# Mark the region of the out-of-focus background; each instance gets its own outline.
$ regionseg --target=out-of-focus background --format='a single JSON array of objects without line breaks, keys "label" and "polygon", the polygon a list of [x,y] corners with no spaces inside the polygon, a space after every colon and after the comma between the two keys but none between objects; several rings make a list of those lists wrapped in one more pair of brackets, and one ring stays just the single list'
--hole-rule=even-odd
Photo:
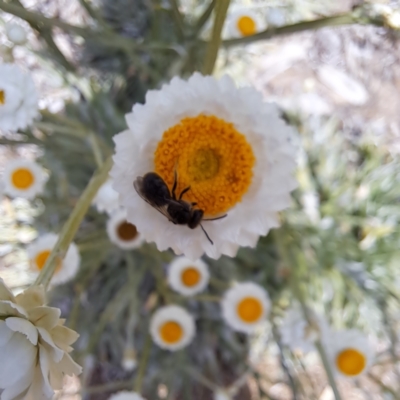
[{"label": "out-of-focus background", "polygon": [[[252,85],[262,92],[266,100],[279,105],[286,120],[298,129],[300,150],[298,176],[300,187],[294,194],[294,206],[285,214],[282,232],[295,239],[302,248],[309,264],[307,275],[311,304],[337,328],[356,327],[368,334],[376,353],[374,364],[367,374],[353,381],[337,379],[343,400],[387,400],[400,398],[399,367],[400,236],[398,226],[400,215],[400,1],[241,0],[231,2],[232,9],[252,9],[271,31],[271,38],[234,44],[226,27],[223,32],[223,41],[214,75],[230,74],[238,85]],[[188,76],[201,63],[204,43],[210,37],[211,21],[197,31],[192,28],[211,2],[190,0],[171,2],[164,0],[26,0],[0,2],[0,54],[5,62],[13,62],[32,72],[39,94],[43,122],[29,132],[12,133],[2,132],[0,139],[0,168],[17,155],[42,161],[50,176],[45,195],[33,201],[3,197],[0,209],[0,276],[17,292],[32,283],[35,275],[28,262],[26,246],[42,232],[59,230],[95,168],[89,140],[65,134],[45,125],[52,122],[51,113],[76,121],[96,132],[104,143],[104,153],[113,152],[112,135],[124,129],[124,114],[137,102],[143,102],[147,90],[159,87],[176,75]],[[54,292],[53,302],[63,310],[81,335],[76,354],[85,369],[83,378],[68,378],[64,391],[56,395],[60,399],[105,399],[114,390],[128,388],[136,373],[124,371],[120,364],[127,338],[124,328],[129,317],[125,311],[111,318],[108,305],[125,278],[115,276],[127,263],[125,254],[109,243],[104,229],[106,218],[92,207],[76,240],[82,256],[81,274],[71,283]],[[290,285],[291,266],[279,261],[269,237],[262,242],[263,249],[246,250],[235,260],[224,259],[210,266],[215,268],[215,277],[224,281],[231,279],[230,273],[249,279],[258,279],[245,264],[264,265],[267,270],[265,280],[277,292],[275,313],[262,332],[247,343],[243,338],[233,340],[225,331],[216,342],[206,342],[195,350],[211,358],[213,352],[226,363],[251,364],[251,368],[226,370],[216,362],[220,384],[230,385],[237,379],[243,379],[242,391],[234,399],[308,399],[329,400],[334,398],[317,353],[301,354],[283,349],[274,331],[291,299]],[[202,386],[201,374],[212,380],[212,370],[202,371],[202,361],[157,354],[152,356],[148,373],[149,399],[213,399],[210,390],[188,396],[168,370],[179,364],[196,368],[193,381]],[[6,10],[2,3],[75,26],[95,28],[104,24],[124,38],[128,38],[138,45],[131,55],[122,42],[119,47],[91,35],[78,35],[71,29],[55,25],[49,42],[48,31],[39,23],[36,28]],[[13,47],[5,34],[5,25],[16,20],[29,31],[27,45]],[[149,301],[155,277],[147,276],[139,288],[141,302]],[[315,19],[323,21],[317,26],[307,25],[281,35],[280,28]],[[329,18],[340,15],[355,15],[353,24],[331,24]],[[184,20],[184,39],[177,25],[174,3]],[[141,257],[152,257],[153,247],[132,256],[134,264]],[[144,339],[139,331],[136,342],[139,353]],[[215,315],[211,307],[203,312]]]}]

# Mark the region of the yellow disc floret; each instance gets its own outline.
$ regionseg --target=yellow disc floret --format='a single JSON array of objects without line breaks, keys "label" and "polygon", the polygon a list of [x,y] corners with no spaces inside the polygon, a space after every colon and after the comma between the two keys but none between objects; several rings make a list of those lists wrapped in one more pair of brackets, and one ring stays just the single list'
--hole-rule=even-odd
[{"label": "yellow disc floret", "polygon": [[348,348],[343,350],[337,355],[336,360],[337,367],[340,372],[346,375],[351,376],[356,376],[360,374],[365,368],[366,364],[366,358],[362,353],[357,350],[352,348]]},{"label": "yellow disc floret", "polygon": [[211,216],[224,213],[237,204],[248,189],[252,180],[255,157],[252,149],[244,135],[237,131],[232,123],[227,122],[214,116],[200,115],[196,117],[185,118],[165,132],[156,150],[154,158],[155,170],[165,181],[171,190],[174,180],[174,172],[176,171],[178,182],[176,193],[178,197],[180,192],[190,186],[190,190],[184,194],[183,200],[197,203],[197,207],[203,210],[206,216]]},{"label": "yellow disc floret", "polygon": [[119,238],[124,241],[130,241],[134,239],[138,236],[138,230],[137,232],[136,226],[126,221],[123,221],[117,228],[117,233]]},{"label": "yellow disc floret", "polygon": [[22,190],[26,190],[33,185],[35,179],[33,174],[29,169],[25,168],[18,168],[12,172],[11,179],[13,184],[15,188]]},{"label": "yellow disc floret", "polygon": [[263,311],[263,307],[259,299],[252,297],[244,297],[237,305],[237,311],[238,315],[244,322],[249,323],[253,323],[258,321],[262,315]]},{"label": "yellow disc floret", "polygon": [[247,36],[255,34],[257,31],[256,23],[252,17],[248,16],[242,16],[238,19],[237,23],[237,27],[239,31],[243,36]]},{"label": "yellow disc floret", "polygon": [[[36,267],[38,270],[42,270],[51,252],[50,248],[49,250],[44,250],[38,253],[35,258],[34,261],[34,263]],[[59,257],[57,261],[56,272],[59,271],[62,265],[60,260]]]},{"label": "yellow disc floret", "polygon": [[201,276],[199,272],[196,268],[190,267],[188,268],[187,268],[182,272],[181,277],[182,281],[185,286],[192,287],[198,284],[201,278]]},{"label": "yellow disc floret", "polygon": [[167,321],[161,325],[159,329],[159,333],[163,341],[169,344],[174,344],[180,341],[183,335],[183,330],[181,326],[181,325],[174,321]]},{"label": "yellow disc floret", "polygon": [[0,105],[4,105],[5,103],[5,94],[4,90],[0,90]]}]

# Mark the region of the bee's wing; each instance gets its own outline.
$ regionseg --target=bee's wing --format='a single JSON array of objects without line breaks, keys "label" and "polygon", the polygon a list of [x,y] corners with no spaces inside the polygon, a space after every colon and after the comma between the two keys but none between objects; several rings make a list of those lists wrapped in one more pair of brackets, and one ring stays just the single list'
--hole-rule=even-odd
[{"label": "bee's wing", "polygon": [[168,203],[165,204],[161,206],[158,206],[150,201],[148,199],[144,194],[142,189],[143,183],[143,177],[137,177],[137,178],[134,182],[134,187],[139,196],[154,208],[169,219],[170,219],[170,217],[167,208],[168,210]]}]

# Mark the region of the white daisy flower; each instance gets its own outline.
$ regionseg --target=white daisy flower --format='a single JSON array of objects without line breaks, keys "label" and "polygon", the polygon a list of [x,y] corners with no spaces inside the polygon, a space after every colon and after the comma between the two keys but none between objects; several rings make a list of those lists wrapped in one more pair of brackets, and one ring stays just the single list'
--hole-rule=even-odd
[{"label": "white daisy flower", "polygon": [[247,9],[239,9],[233,12],[228,15],[227,22],[228,23],[230,36],[235,38],[248,36],[253,35],[261,31],[265,28],[265,24],[260,17],[254,10],[246,8]]},{"label": "white daisy flower", "polygon": [[[53,248],[58,240],[58,235],[53,233],[47,233],[39,238],[28,246],[27,249],[28,257],[30,261],[31,267],[34,271],[40,272],[44,266]],[[56,270],[52,278],[51,283],[53,285],[62,284],[72,279],[78,271],[80,263],[80,256],[78,248],[75,243],[72,242],[64,258],[59,260]]]},{"label": "white daisy flower", "polygon": [[182,307],[175,305],[168,305],[157,310],[152,317],[150,323],[150,332],[154,342],[161,348],[173,351],[179,350],[187,346],[192,340],[195,334],[195,323],[193,317]]},{"label": "white daisy flower", "polygon": [[100,188],[98,192],[93,201],[93,204],[95,204],[99,212],[105,212],[109,214],[113,213],[115,211],[119,208],[119,196],[117,192],[113,189],[112,184],[112,180],[108,179]]},{"label": "white daisy flower", "polygon": [[81,367],[73,361],[69,354],[72,350],[71,344],[75,342],[79,335],[74,331],[64,326],[64,320],[60,319],[60,309],[45,306],[45,292],[42,286],[34,286],[15,297],[0,278],[0,391],[3,389],[0,395],[1,400],[23,399],[48,400],[53,399],[54,391],[62,388],[64,375],[80,375]]},{"label": "white daisy flower", "polygon": [[145,400],[141,395],[135,392],[123,391],[121,391],[109,397],[109,400]]},{"label": "white daisy flower", "polygon": [[134,249],[140,247],[143,242],[143,238],[141,234],[137,230],[136,226],[127,221],[126,215],[126,211],[124,209],[120,209],[112,214],[107,222],[107,230],[108,236],[111,242],[115,244],[120,248],[126,250]]},{"label": "white daisy flower", "polygon": [[[20,197],[28,199],[32,199],[37,195],[42,193],[47,179],[42,168],[36,163],[32,161],[24,159],[14,159],[7,163],[4,170],[2,179],[4,183],[4,193],[12,197]],[[1,122],[1,115],[0,120]]]},{"label": "white daisy flower", "polygon": [[9,40],[16,45],[22,45],[26,43],[27,39],[27,32],[25,28],[19,24],[14,22],[8,22],[6,25],[5,29],[6,35]]},{"label": "white daisy flower", "polygon": [[243,283],[240,283],[228,290],[224,295],[221,301],[222,313],[223,317],[227,323],[229,325],[235,330],[249,334],[254,332],[257,327],[263,322],[264,322],[270,310],[270,301],[267,292],[259,285],[252,282],[247,282]]},{"label": "white daisy flower", "polygon": [[279,329],[282,343],[293,350],[300,350],[306,353],[315,350],[315,340],[321,339],[324,343],[330,332],[329,323],[322,316],[318,315],[310,310],[310,316],[312,319],[312,325],[309,324],[304,317],[303,312],[299,304],[295,304],[287,311],[282,321],[282,323]]},{"label": "white daisy flower", "polygon": [[16,130],[26,128],[38,114],[38,99],[34,83],[29,73],[23,72],[20,68],[13,64],[0,64],[0,129],[7,130]]},{"label": "white daisy flower", "polygon": [[192,261],[185,257],[177,257],[170,263],[168,274],[168,282],[171,288],[177,292],[185,296],[192,296],[204,290],[208,284],[209,278],[209,273],[207,264],[200,259],[195,261]]},{"label": "white daisy flower", "polygon": [[338,375],[347,378],[356,378],[366,372],[373,362],[374,353],[368,340],[367,337],[357,330],[351,330],[332,332],[329,342],[327,342],[325,347],[333,369]]},{"label": "white daisy flower", "polygon": [[[161,251],[171,248],[178,254],[182,254],[194,260],[200,258],[204,252],[210,257],[217,259],[223,254],[234,256],[240,246],[255,246],[260,235],[266,235],[271,228],[279,226],[278,212],[290,206],[290,193],[297,185],[293,175],[296,165],[293,131],[280,119],[278,110],[274,105],[263,103],[261,94],[250,88],[236,88],[232,80],[226,76],[220,80],[196,73],[187,81],[175,78],[160,90],[147,92],[145,105],[135,105],[132,113],[127,115],[128,130],[115,136],[116,150],[111,175],[114,181],[114,188],[119,192],[121,203],[127,210],[127,220],[135,225],[147,241],[154,242]],[[199,226],[190,228],[188,224],[173,224],[168,218],[147,202],[134,190],[133,183],[150,171],[156,172],[167,184],[171,195],[176,175],[177,179],[176,195],[182,195],[186,204],[195,203],[194,209],[204,211],[204,219],[211,219],[228,214],[225,218],[213,221],[202,221],[202,225],[214,243],[212,244]],[[193,213],[186,221],[195,222]]]}]

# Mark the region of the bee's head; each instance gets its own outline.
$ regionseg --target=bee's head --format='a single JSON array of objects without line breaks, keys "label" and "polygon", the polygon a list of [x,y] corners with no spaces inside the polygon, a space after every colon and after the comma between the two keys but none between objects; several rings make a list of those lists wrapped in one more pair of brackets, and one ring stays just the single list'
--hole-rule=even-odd
[{"label": "bee's head", "polygon": [[202,211],[204,210],[197,209],[193,209],[191,213],[190,219],[188,223],[188,226],[192,229],[196,228],[200,223],[203,217],[204,212]]}]

